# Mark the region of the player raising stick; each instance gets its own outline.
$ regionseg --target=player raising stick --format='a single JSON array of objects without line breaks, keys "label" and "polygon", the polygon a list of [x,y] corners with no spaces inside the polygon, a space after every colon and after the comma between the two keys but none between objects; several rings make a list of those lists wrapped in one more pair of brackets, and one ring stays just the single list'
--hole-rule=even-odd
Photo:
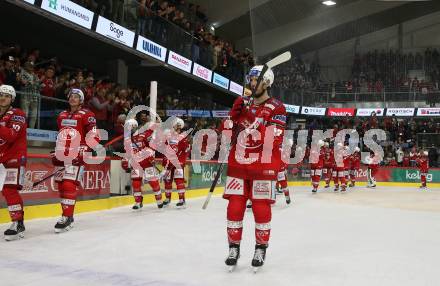
[{"label": "player raising stick", "polygon": [[[274,200],[277,176],[281,163],[281,154],[280,147],[283,141],[283,137],[286,121],[286,111],[284,105],[279,101],[269,96],[268,91],[274,80],[274,74],[270,68],[262,74],[264,66],[255,66],[250,71],[248,77],[250,88],[254,91],[248,105],[242,97],[237,97],[229,114],[232,122],[231,127],[233,131],[233,140],[238,140],[231,147],[228,159],[227,179],[223,198],[228,199],[227,216],[227,233],[229,245],[229,254],[225,262],[232,270],[236,265],[240,255],[240,245],[242,237],[244,215],[248,198],[252,201],[252,208],[255,221],[255,236],[256,240],[255,251],[252,263],[255,271],[264,264],[271,231],[271,204]],[[264,146],[265,138],[273,141],[270,147]],[[258,78],[263,79],[257,85]],[[263,161],[262,157],[267,159],[268,163]]]}]

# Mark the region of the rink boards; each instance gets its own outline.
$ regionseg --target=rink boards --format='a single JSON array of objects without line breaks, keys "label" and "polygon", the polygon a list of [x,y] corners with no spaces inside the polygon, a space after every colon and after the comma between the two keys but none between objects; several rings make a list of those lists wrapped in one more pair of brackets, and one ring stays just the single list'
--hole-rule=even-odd
[{"label": "rink boards", "polygon": [[[76,213],[80,213],[104,210],[127,205],[133,204],[133,199],[131,195],[110,196],[111,190],[115,185],[122,190],[125,186],[117,180],[122,177],[129,183],[129,177],[119,168],[114,168],[114,160],[110,168],[110,161],[105,161],[103,164],[87,168],[79,192],[76,207]],[[56,185],[51,178],[34,189],[25,188],[21,192],[25,205],[25,216],[27,220],[32,219],[59,216],[61,210]],[[202,162],[199,174],[195,172],[189,163],[185,169],[185,177],[187,189],[187,198],[193,198],[206,196],[217,171],[218,164],[214,162]],[[420,174],[417,169],[405,168],[396,168],[382,167],[377,175],[378,186],[401,187],[412,187],[417,188],[420,184]],[[46,158],[29,159],[26,172],[26,179],[36,181],[52,172],[52,166]],[[289,166],[288,173],[289,186],[310,186],[310,174],[308,166],[305,165],[299,168]],[[428,185],[432,187],[440,187],[440,169],[431,169],[428,178]],[[0,223],[9,222],[9,217],[4,198],[0,195]],[[364,166],[356,175],[358,186],[366,186],[366,171]],[[148,185],[144,185],[144,203],[149,204],[155,201]],[[226,170],[225,168],[214,194],[221,194],[226,177]],[[172,194],[177,198],[177,193]]]}]

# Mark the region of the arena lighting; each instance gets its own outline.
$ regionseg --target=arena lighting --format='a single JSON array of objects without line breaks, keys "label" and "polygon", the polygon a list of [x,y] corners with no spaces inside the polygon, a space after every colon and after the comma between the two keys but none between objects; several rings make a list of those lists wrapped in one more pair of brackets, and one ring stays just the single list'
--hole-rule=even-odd
[{"label": "arena lighting", "polygon": [[327,6],[332,6],[337,4],[335,3],[337,2],[333,1],[327,0],[329,1],[322,1],[322,5],[323,4]]}]

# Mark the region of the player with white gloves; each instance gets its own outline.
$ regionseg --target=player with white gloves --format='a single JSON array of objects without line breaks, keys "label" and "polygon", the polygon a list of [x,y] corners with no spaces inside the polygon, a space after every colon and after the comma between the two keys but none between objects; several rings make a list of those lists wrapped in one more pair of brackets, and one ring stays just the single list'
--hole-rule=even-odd
[{"label": "player with white gloves", "polygon": [[132,208],[134,210],[140,210],[143,206],[143,202],[142,185],[143,181],[149,184],[154,194],[158,208],[163,208],[162,196],[160,187],[158,174],[155,165],[155,152],[149,145],[153,135],[154,129],[148,129],[142,132],[138,129],[138,122],[134,119],[128,119],[125,123],[125,128],[131,131],[131,136],[125,138],[125,140],[131,140],[131,144],[125,145],[132,150],[125,150],[132,155],[128,158],[122,159],[121,163],[122,167],[126,172],[130,171],[131,175],[132,186],[135,203]]}]

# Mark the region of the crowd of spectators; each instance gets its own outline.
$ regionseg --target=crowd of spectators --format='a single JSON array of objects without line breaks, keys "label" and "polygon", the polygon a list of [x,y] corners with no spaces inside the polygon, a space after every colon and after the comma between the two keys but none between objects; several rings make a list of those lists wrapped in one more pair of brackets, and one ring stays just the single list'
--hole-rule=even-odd
[{"label": "crowd of spectators", "polygon": [[124,26],[188,58],[234,81],[241,83],[245,72],[253,63],[253,58],[249,52],[241,53],[235,50],[231,43],[212,34],[211,27],[207,25],[208,19],[201,6],[184,0],[75,0],[73,1]]},{"label": "crowd of spectators", "polygon": [[331,99],[341,95],[354,93],[376,95],[380,96],[385,92],[389,93],[392,99],[397,95],[405,93],[420,94],[420,99],[425,100],[433,107],[439,100],[440,78],[440,54],[438,50],[434,48],[427,48],[424,53],[418,52],[414,52],[402,53],[391,49],[387,51],[384,50],[380,51],[376,50],[368,52],[364,54],[356,54],[353,59],[353,63],[350,78],[343,80],[332,82],[327,82],[323,81],[320,71],[319,63],[311,63],[303,62],[299,57],[295,58],[287,64],[281,65],[275,71],[276,78],[275,87],[297,91],[309,91],[328,94]]},{"label": "crowd of spectators", "polygon": [[[431,167],[438,167],[438,161],[440,152],[437,141],[431,141],[440,139],[440,120],[432,118],[428,120],[424,119],[398,119],[395,117],[378,117],[374,115],[368,119],[355,117],[347,117],[340,119],[335,119],[329,120],[329,118],[308,120],[305,128],[310,130],[310,139],[312,130],[322,130],[333,129],[337,131],[345,129],[356,129],[361,139],[366,131],[372,129],[381,129],[385,131],[387,135],[387,140],[381,143],[384,150],[384,159],[381,165],[390,166],[398,166],[407,167],[414,166],[415,162],[415,156],[421,149],[429,151],[429,158]],[[404,158],[410,158],[408,161]],[[298,129],[303,129],[299,126]]]},{"label": "crowd of spectators", "polygon": [[[111,136],[122,125],[125,119],[123,115],[127,114],[134,105],[149,105],[148,91],[146,87],[123,87],[113,82],[105,75],[97,75],[91,70],[69,67],[62,64],[57,58],[47,59],[41,58],[39,49],[29,50],[24,49],[19,45],[6,45],[0,44],[0,84],[12,85],[17,91],[18,95],[15,105],[24,110],[27,116],[29,128],[56,129],[56,122],[49,119],[67,107],[66,98],[71,88],[81,88],[85,95],[84,106],[90,108],[96,115],[98,127],[109,131]],[[167,109],[200,109],[213,110],[226,108],[206,99],[206,96],[199,96],[187,90],[180,90],[167,86],[161,85],[158,91],[157,109],[164,120]],[[201,120],[197,125],[209,127],[212,123],[206,120]],[[192,125],[200,119],[194,118],[186,118]],[[39,117],[41,120],[39,127],[37,123]]]},{"label": "crowd of spectators", "polygon": [[310,89],[314,88],[319,81],[320,71],[320,67],[318,63],[314,62],[304,61],[299,57],[293,57],[292,60],[278,66],[274,69],[274,73],[275,77],[274,86],[279,88],[286,89],[300,90],[301,89]]}]

